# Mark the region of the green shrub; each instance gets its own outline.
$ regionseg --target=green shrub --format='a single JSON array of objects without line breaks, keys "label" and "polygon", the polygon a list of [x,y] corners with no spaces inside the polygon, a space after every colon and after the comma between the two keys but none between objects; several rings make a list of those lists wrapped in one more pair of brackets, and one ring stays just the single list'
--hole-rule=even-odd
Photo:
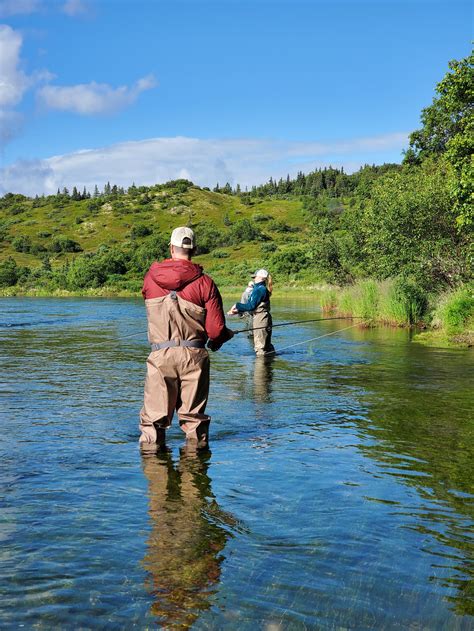
[{"label": "green shrub", "polygon": [[130,237],[134,240],[138,238],[142,238],[148,236],[152,234],[152,229],[149,227],[143,224],[138,224],[134,226],[133,226],[130,232]]},{"label": "green shrub", "polygon": [[281,233],[286,233],[294,231],[296,229],[294,229],[286,223],[280,220],[273,220],[269,222],[267,226],[269,230],[274,231]]},{"label": "green shrub", "polygon": [[0,287],[5,287],[12,286],[16,284],[19,276],[19,271],[18,266],[15,260],[11,257],[10,257],[4,261],[0,264]]},{"label": "green shrub", "polygon": [[178,193],[185,193],[190,187],[194,186],[193,182],[185,179],[176,179],[178,180],[173,180],[166,182],[164,186],[168,188],[173,188]]},{"label": "green shrub", "polygon": [[265,254],[270,254],[277,251],[278,247],[274,242],[267,242],[262,244],[260,248],[262,253]]},{"label": "green shrub", "polygon": [[30,254],[37,255],[41,253],[47,252],[47,248],[42,244],[40,243],[32,243],[30,250]]},{"label": "green shrub", "polygon": [[472,291],[468,288],[462,288],[444,295],[441,299],[439,305],[435,311],[435,315],[433,324],[439,328],[443,328],[448,335],[455,335],[461,333],[474,318],[474,296]]},{"label": "green shrub", "polygon": [[59,236],[54,238],[53,237],[50,247],[50,251],[58,253],[69,252],[81,252],[82,249],[79,243],[67,237],[63,236]]},{"label": "green shrub", "polygon": [[100,265],[99,261],[93,255],[83,255],[75,258],[69,265],[67,269],[66,278],[67,288],[71,290],[83,289],[89,287],[96,288],[102,285],[105,281],[107,276],[106,272]]},{"label": "green shrub", "polygon": [[169,250],[168,239],[160,235],[156,235],[146,240],[146,241],[132,252],[129,265],[129,269],[140,274],[144,274],[152,263],[156,260],[160,260],[169,256]]},{"label": "green shrub", "polygon": [[247,219],[241,219],[232,226],[230,230],[230,240],[232,244],[237,245],[245,241],[266,240],[266,238],[263,234],[257,227],[253,225],[251,221]]},{"label": "green shrub", "polygon": [[222,259],[227,258],[230,256],[228,252],[220,250],[215,250],[212,252],[212,256],[213,258]]},{"label": "green shrub", "polygon": [[127,274],[130,257],[128,254],[117,247],[107,248],[109,247],[101,247],[95,256],[96,260],[96,264],[108,277],[111,275],[122,275]]},{"label": "green shrub", "polygon": [[195,231],[197,244],[197,250],[198,254],[205,254],[210,252],[216,248],[224,246],[229,243],[229,238],[227,234],[221,231],[212,224],[208,222],[201,222],[195,227]]},{"label": "green shrub", "polygon": [[277,272],[283,274],[293,274],[307,268],[309,262],[306,250],[299,246],[288,246],[283,249],[283,248],[271,256],[271,267]]},{"label": "green shrub", "polygon": [[31,238],[28,236],[22,235],[13,239],[12,244],[13,249],[17,252],[22,253],[30,253],[32,245]]},{"label": "green shrub", "polygon": [[256,222],[264,222],[268,221],[272,219],[272,216],[267,214],[260,213],[256,213],[252,215],[252,220]]}]

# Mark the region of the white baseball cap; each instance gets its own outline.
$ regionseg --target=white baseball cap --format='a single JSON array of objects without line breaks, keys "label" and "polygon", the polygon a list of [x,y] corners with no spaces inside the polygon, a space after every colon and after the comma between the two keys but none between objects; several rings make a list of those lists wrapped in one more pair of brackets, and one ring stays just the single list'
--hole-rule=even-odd
[{"label": "white baseball cap", "polygon": [[194,249],[195,245],[195,236],[193,230],[187,227],[178,227],[173,230],[171,235],[170,244],[174,246],[179,247],[186,249]]},{"label": "white baseball cap", "polygon": [[262,268],[262,269],[257,270],[253,275],[252,273],[252,277],[256,277],[258,276],[263,278],[267,278],[269,275],[268,271]]}]

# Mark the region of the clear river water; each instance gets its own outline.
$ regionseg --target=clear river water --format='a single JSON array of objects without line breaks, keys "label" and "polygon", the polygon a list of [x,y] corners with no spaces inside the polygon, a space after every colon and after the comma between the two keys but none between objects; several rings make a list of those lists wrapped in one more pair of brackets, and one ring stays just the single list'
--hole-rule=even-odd
[{"label": "clear river water", "polygon": [[[300,343],[352,325],[344,319],[275,328],[273,338],[276,349],[291,346],[272,359],[255,359],[250,340],[242,333],[212,356],[212,381],[208,412],[212,415],[210,451],[198,452],[188,449],[175,419],[165,452],[142,455],[138,448],[138,422],[147,354],[145,310],[142,300],[6,298],[0,301],[1,397],[0,628],[65,629],[231,629],[246,630],[355,629],[473,629],[473,451],[474,355],[472,350],[443,350],[416,345],[407,330],[351,328],[310,342]],[[314,318],[320,313],[315,302],[292,296],[273,302],[274,323]],[[241,328],[241,321],[228,319],[230,327]]]}]

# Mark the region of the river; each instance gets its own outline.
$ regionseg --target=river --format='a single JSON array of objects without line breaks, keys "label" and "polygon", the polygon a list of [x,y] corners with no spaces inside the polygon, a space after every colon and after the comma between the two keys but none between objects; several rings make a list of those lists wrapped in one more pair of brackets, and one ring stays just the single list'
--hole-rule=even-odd
[{"label": "river", "polygon": [[[212,415],[210,451],[199,453],[187,448],[176,421],[168,434],[168,451],[142,456],[136,442],[147,351],[143,302],[131,299],[73,299],[7,298],[0,300],[1,388],[1,430],[0,628],[70,629],[165,628],[263,630],[312,629],[470,629],[474,627],[472,581],[474,352],[429,348],[412,343],[409,330],[351,328],[348,321],[316,322],[274,329],[275,348],[289,347],[272,359],[255,359],[248,337],[239,334],[212,358],[212,382],[208,412]],[[273,302],[274,322],[315,318],[320,311],[310,299],[291,297]],[[240,328],[239,320],[229,320],[231,327]]]}]

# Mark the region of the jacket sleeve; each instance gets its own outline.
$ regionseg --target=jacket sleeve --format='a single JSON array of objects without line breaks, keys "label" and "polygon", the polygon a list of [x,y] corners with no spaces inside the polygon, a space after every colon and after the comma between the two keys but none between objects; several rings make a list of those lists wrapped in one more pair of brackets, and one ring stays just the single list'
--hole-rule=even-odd
[{"label": "jacket sleeve", "polygon": [[266,293],[266,289],[264,285],[257,285],[253,290],[248,300],[245,304],[240,302],[236,303],[236,307],[239,312],[244,312],[251,311],[255,310],[264,298]]},{"label": "jacket sleeve", "polygon": [[149,272],[147,272],[144,278],[142,289],[142,295],[145,300],[146,300],[147,297],[148,281]]},{"label": "jacket sleeve", "polygon": [[218,289],[214,282],[210,279],[210,285],[208,295],[205,302],[206,314],[206,321],[205,326],[208,337],[218,346],[219,346],[233,337],[232,331],[226,327],[222,298]]}]

